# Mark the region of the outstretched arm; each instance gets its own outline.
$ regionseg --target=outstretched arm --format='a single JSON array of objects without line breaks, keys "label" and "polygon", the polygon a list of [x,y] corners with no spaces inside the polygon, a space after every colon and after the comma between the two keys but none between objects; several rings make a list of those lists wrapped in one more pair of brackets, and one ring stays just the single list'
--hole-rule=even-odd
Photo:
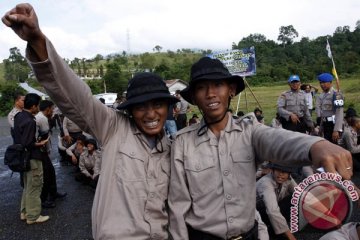
[{"label": "outstretched arm", "polygon": [[19,4],[14,8],[6,13],[2,18],[2,22],[7,26],[13,29],[14,32],[23,40],[28,42],[29,46],[33,49],[37,56],[37,61],[45,61],[48,57],[46,47],[46,39],[45,35],[41,31],[39,25],[37,16],[33,8],[30,4],[25,3],[23,4]]}]

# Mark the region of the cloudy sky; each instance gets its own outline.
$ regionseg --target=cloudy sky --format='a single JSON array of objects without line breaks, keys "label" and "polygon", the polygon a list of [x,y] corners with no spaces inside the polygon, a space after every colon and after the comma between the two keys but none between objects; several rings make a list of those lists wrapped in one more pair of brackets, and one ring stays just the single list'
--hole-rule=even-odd
[{"label": "cloudy sky", "polygon": [[[98,53],[104,55],[125,51],[133,53],[152,52],[154,47],[158,45],[162,47],[164,51],[185,48],[194,48],[218,50],[230,49],[233,42],[237,42],[252,33],[260,33],[271,39],[276,41],[281,26],[293,25],[299,34],[298,41],[302,37],[313,39],[319,36],[332,35],[337,27],[348,25],[353,32],[357,20],[360,20],[360,0],[354,0],[250,0],[143,0],[52,0],[28,0],[34,7],[37,13],[42,30],[52,41],[62,57],[72,59],[76,57],[92,58]],[[9,57],[9,48],[17,46],[24,53],[25,43],[17,38],[13,32],[2,24],[0,28],[0,61]],[[16,5],[19,1],[3,0],[0,3],[0,12],[1,16]]]}]

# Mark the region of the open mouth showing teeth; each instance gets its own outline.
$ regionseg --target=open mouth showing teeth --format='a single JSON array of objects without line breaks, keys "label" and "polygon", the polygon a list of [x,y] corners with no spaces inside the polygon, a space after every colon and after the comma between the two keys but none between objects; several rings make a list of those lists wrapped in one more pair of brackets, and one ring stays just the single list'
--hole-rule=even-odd
[{"label": "open mouth showing teeth", "polygon": [[157,126],[159,122],[160,121],[152,121],[150,122],[145,122],[145,126],[150,128],[154,128],[157,127]]},{"label": "open mouth showing teeth", "polygon": [[211,103],[207,106],[212,107],[214,107],[218,105],[218,103]]}]

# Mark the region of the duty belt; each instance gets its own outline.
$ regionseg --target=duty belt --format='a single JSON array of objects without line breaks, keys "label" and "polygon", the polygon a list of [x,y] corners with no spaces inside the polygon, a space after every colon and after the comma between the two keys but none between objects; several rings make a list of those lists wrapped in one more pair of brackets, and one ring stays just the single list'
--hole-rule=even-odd
[{"label": "duty belt", "polygon": [[333,124],[334,120],[334,116],[331,116],[327,117],[322,117],[322,121],[325,122],[332,122]]}]

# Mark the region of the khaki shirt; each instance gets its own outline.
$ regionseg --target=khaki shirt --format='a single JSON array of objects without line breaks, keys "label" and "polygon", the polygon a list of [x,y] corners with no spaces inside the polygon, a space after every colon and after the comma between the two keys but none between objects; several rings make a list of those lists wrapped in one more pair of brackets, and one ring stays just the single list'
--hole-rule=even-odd
[{"label": "khaki shirt", "polygon": [[289,120],[289,118],[292,113],[296,114],[299,118],[302,117],[304,118],[305,122],[308,127],[313,127],[313,122],[307,105],[307,101],[305,93],[301,90],[297,91],[288,90],[290,91],[283,92],[278,99],[277,106],[278,104],[278,111],[279,115],[287,120]]},{"label": "khaki shirt", "polygon": [[269,173],[256,182],[256,188],[257,196],[261,198],[265,204],[266,210],[268,216],[275,233],[280,234],[284,233],[290,230],[288,226],[287,222],[285,218],[281,213],[278,203],[280,201],[286,197],[292,194],[294,190],[294,187],[296,187],[296,183],[292,179],[288,180],[281,185],[281,188],[278,194],[276,192],[278,185],[273,178],[273,174]]},{"label": "khaki shirt", "polygon": [[[167,229],[168,217],[166,205],[170,170],[170,142],[166,137],[157,142],[157,148],[164,150],[160,152],[150,148],[147,139],[135,126],[130,119],[120,112],[105,106],[93,96],[88,86],[74,73],[57,53],[49,40],[46,41],[48,56],[48,60],[42,62],[30,62],[36,77],[51,98],[65,115],[73,120],[80,128],[93,135],[102,145],[102,157],[101,172],[94,199],[92,211],[92,229],[94,239],[123,239],[129,240],[152,239],[168,239]],[[27,58],[31,61],[33,52],[27,47]]]},{"label": "khaki shirt", "polygon": [[350,127],[346,129],[345,128],[344,134],[343,132],[342,138],[344,142],[346,149],[350,151],[353,154],[360,153],[360,145],[358,145],[358,135],[356,131],[351,127]]},{"label": "khaki shirt", "polygon": [[[94,151],[93,154],[90,155],[87,149],[80,155],[79,164],[80,172],[89,177],[90,177],[94,178],[100,174],[101,164],[101,152],[97,150]],[[93,173],[92,175],[89,171],[92,171]]]},{"label": "khaki shirt", "polygon": [[80,127],[74,122],[69,119],[68,117],[64,117],[63,122],[63,128],[64,134],[65,136],[69,135],[69,132],[80,132],[82,131]]},{"label": "khaki shirt", "polygon": [[[336,92],[332,87],[330,91],[326,93],[324,92],[316,96],[315,108],[317,116],[322,118],[327,117],[331,117],[335,115],[335,124],[333,132],[334,131],[340,131],[341,133],[343,126],[343,122],[344,116],[343,107],[334,108],[333,103],[334,100],[333,97]],[[341,97],[343,98],[343,97],[340,92]]]},{"label": "khaki shirt", "polygon": [[14,118],[17,113],[21,112],[22,111],[17,108],[15,106],[9,113],[7,117],[9,125],[12,127],[10,128],[14,128]]},{"label": "khaki shirt", "polygon": [[[47,117],[40,111],[41,112],[37,113],[35,117],[37,130],[36,136],[39,137],[39,133],[48,133],[50,137],[50,132],[49,121]],[[49,138],[49,140],[46,145],[46,151],[49,153],[51,149],[51,143],[50,139],[52,138]]]},{"label": "khaki shirt", "polygon": [[221,131],[219,139],[209,130],[202,136],[197,135],[198,130],[204,123],[203,119],[200,124],[192,125],[178,132],[172,146],[171,169],[171,178],[169,190],[170,226],[169,231],[173,238],[177,240],[189,239],[186,224],[197,230],[203,231],[225,239],[247,232],[253,227],[256,198],[256,163],[267,160],[286,165],[310,165],[309,151],[312,144],[324,139],[282,129],[271,128],[259,123],[253,113],[240,119],[234,119],[230,116],[225,129]]}]

